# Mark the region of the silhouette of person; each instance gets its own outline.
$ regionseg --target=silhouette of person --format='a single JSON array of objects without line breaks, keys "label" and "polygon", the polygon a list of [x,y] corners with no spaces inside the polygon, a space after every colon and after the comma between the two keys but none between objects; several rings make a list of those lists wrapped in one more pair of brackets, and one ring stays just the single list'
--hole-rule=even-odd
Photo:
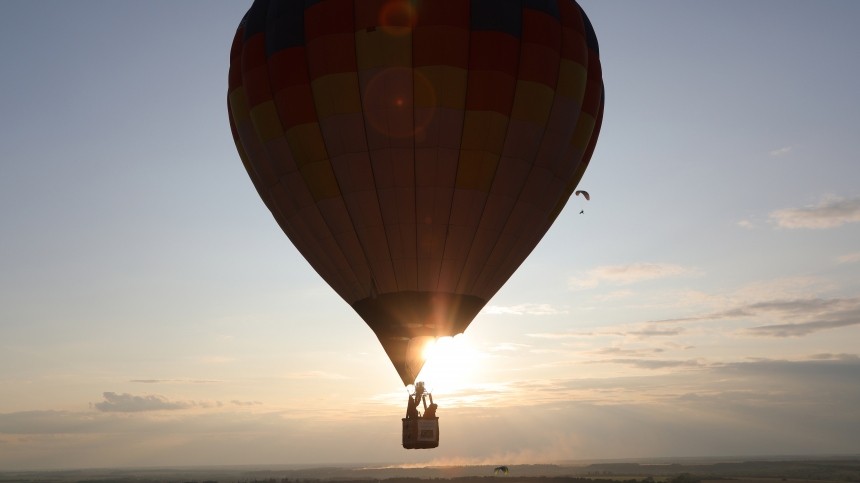
[{"label": "silhouette of person", "polygon": [[410,419],[419,417],[417,408],[419,403],[419,399],[411,395],[408,398],[407,407],[406,418]]}]

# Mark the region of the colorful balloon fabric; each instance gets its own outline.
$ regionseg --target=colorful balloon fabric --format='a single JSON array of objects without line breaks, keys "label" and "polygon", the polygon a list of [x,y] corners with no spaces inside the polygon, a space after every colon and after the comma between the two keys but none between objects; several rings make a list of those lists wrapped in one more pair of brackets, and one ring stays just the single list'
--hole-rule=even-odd
[{"label": "colorful balloon fabric", "polygon": [[419,340],[461,333],[540,241],[575,189],[590,160],[601,125],[604,97],[597,40],[588,18],[573,0],[256,0],[240,24],[231,50],[228,98],[229,119],[240,157],[259,195],[289,239],[324,280],[360,315],[377,336],[405,385],[413,383],[424,362]]}]

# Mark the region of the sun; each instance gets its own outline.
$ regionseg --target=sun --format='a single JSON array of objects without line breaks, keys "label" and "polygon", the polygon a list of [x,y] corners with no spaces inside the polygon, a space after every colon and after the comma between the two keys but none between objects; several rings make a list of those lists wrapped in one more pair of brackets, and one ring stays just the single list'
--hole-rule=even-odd
[{"label": "sun", "polygon": [[424,381],[431,390],[437,393],[450,393],[477,384],[476,376],[480,368],[480,354],[469,342],[465,334],[459,334],[453,337],[442,337],[428,343],[424,348],[423,353],[426,362],[417,379]]}]

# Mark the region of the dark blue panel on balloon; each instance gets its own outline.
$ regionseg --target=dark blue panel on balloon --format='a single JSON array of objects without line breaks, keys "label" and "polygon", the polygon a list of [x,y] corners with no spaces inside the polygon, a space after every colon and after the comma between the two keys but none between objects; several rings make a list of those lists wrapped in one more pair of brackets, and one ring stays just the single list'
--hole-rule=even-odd
[{"label": "dark blue panel on balloon", "polygon": [[306,0],[277,0],[270,3],[268,14],[268,22],[266,26],[266,51],[267,57],[280,50],[293,47],[300,47],[305,45],[304,24],[304,12]]},{"label": "dark blue panel on balloon", "polygon": [[244,39],[246,40],[256,34],[263,32],[265,29],[266,20],[269,4],[269,0],[256,0],[252,5],[246,14],[244,20],[245,24]]},{"label": "dark blue panel on balloon", "polygon": [[521,36],[522,12],[522,0],[471,0],[471,17],[470,26],[471,30],[496,31],[504,32],[518,38]]},{"label": "dark blue panel on balloon", "polygon": [[540,11],[560,20],[560,14],[556,0],[523,0],[523,7],[526,8]]}]

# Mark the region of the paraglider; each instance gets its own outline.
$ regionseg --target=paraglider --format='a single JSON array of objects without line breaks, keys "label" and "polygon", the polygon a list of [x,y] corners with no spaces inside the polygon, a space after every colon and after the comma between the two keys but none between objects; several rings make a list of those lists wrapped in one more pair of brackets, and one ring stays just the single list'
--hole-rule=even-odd
[{"label": "paraglider", "polygon": [[509,470],[507,466],[499,466],[494,469],[494,475],[500,475],[500,474],[505,476],[509,474]]},{"label": "paraglider", "polygon": [[434,338],[462,333],[540,241],[567,202],[589,164],[602,122],[604,95],[597,40],[588,18],[574,0],[437,0],[417,3],[404,0],[344,1],[256,0],[240,23],[231,48],[228,94],[229,120],[238,153],[257,192],[285,234],[313,268],[374,332],[405,386],[413,385],[424,363],[423,345]]},{"label": "paraglider", "polygon": [[[574,192],[576,196],[582,196],[588,201],[590,201],[590,196],[588,192],[582,190],[578,190]],[[584,214],[584,210],[580,210],[579,214]]]}]

